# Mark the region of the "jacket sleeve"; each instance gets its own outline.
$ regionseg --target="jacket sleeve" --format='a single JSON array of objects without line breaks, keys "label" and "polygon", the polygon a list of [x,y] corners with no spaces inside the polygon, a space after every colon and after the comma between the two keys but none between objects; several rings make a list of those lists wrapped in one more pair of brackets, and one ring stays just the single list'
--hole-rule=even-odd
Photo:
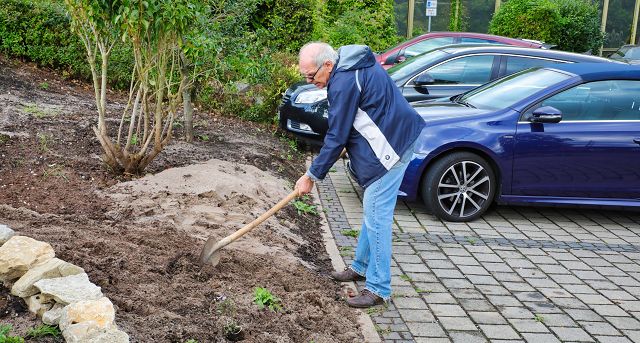
[{"label": "jacket sleeve", "polygon": [[331,81],[328,91],[329,108],[328,113],[328,123],[329,127],[324,140],[324,144],[319,153],[312,163],[306,174],[316,181],[324,179],[324,178],[339,156],[347,142],[357,113],[360,99],[360,92],[355,79],[356,75],[355,71],[350,71],[346,72],[337,72]]}]

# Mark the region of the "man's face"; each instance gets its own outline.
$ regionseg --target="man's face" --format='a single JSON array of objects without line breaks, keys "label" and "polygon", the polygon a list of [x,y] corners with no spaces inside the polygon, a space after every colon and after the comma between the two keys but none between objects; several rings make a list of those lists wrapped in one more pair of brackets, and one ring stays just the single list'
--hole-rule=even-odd
[{"label": "man's face", "polygon": [[305,79],[307,83],[311,83],[319,88],[323,88],[327,85],[333,65],[333,63],[329,61],[325,61],[321,66],[317,66],[314,59],[310,57],[304,57],[300,59],[299,68],[300,72]]}]

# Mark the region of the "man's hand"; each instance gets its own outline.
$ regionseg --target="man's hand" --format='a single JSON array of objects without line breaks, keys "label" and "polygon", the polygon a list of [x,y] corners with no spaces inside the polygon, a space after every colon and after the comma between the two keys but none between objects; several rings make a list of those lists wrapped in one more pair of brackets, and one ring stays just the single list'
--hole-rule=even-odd
[{"label": "man's hand", "polygon": [[305,175],[304,175],[299,178],[297,182],[296,181],[295,189],[298,190],[299,194],[302,195],[310,193],[314,184],[314,182],[309,176]]}]

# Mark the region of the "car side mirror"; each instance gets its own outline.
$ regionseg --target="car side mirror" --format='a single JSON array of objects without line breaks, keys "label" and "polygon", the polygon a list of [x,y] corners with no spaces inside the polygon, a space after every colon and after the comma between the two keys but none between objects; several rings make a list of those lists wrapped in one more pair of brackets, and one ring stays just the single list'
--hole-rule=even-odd
[{"label": "car side mirror", "polygon": [[435,79],[428,73],[423,73],[418,76],[413,81],[416,86],[424,86],[429,85],[435,83]]},{"label": "car side mirror", "polygon": [[396,64],[401,52],[401,50],[398,51],[388,56],[384,62],[384,64],[389,65],[391,65]]},{"label": "car side mirror", "polygon": [[550,106],[543,106],[533,111],[530,119],[529,120],[534,123],[559,123],[562,119],[562,112],[558,109],[554,107]]}]

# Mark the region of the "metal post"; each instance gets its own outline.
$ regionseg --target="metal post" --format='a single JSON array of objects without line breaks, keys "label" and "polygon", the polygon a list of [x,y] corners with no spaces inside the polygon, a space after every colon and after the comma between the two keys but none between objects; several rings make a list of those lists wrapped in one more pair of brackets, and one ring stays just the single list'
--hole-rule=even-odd
[{"label": "metal post", "polygon": [[638,17],[640,14],[640,0],[636,0],[635,5],[631,35],[630,40],[630,44],[636,44],[636,36],[638,25]]},{"label": "metal post", "polygon": [[[428,19],[428,32],[431,32],[431,16],[429,16]],[[640,1],[640,0],[637,0],[639,1]]]},{"label": "metal post", "polygon": [[412,38],[413,24],[414,10],[415,4],[415,0],[409,0],[408,3],[408,11],[407,32],[407,37],[408,39]]},{"label": "metal post", "polygon": [[497,13],[501,5],[501,0],[495,0],[495,4],[494,13]]},{"label": "metal post", "polygon": [[[604,0],[603,7],[602,17],[601,26],[601,32],[604,34],[606,32],[606,28],[607,18],[608,14],[609,0]],[[601,45],[599,53],[600,56],[602,56],[602,53],[603,45]]]}]

